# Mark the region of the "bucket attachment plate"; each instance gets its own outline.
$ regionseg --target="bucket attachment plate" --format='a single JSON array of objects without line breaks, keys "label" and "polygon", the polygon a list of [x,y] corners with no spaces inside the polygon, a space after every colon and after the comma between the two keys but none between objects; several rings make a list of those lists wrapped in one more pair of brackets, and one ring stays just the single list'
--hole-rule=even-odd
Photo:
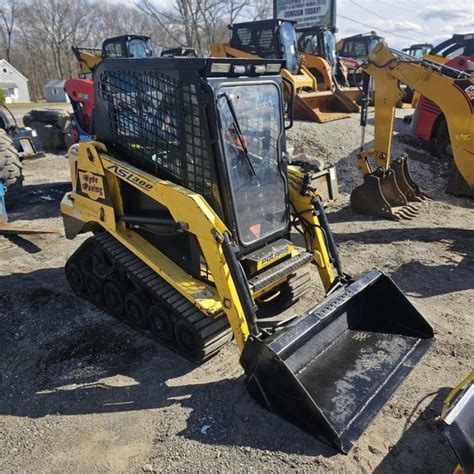
[{"label": "bucket attachment plate", "polygon": [[294,114],[295,119],[305,120],[322,123],[351,117],[350,112],[344,102],[336,95],[330,91],[324,91],[320,92],[313,92],[297,94],[295,97]]},{"label": "bucket attachment plate", "polygon": [[453,449],[465,473],[474,472],[474,371],[470,376],[470,381],[467,385],[450,405],[448,413],[444,416],[439,425],[441,432],[445,435]]},{"label": "bucket attachment plate", "polygon": [[390,278],[374,269],[357,281],[343,287],[290,325],[263,340],[255,337],[249,339],[242,355],[241,362],[248,376],[248,388],[251,396],[263,405],[304,430],[343,452],[348,452],[354,442],[432,344],[433,330]]},{"label": "bucket attachment plate", "polygon": [[412,179],[408,169],[408,161],[406,155],[402,155],[391,162],[390,169],[386,171],[379,169],[372,173],[364,175],[364,183],[354,189],[351,195],[351,205],[354,210],[363,214],[378,216],[394,220],[407,219],[413,219],[419,212],[419,208],[411,203],[418,203],[430,199],[427,195],[423,193]]}]

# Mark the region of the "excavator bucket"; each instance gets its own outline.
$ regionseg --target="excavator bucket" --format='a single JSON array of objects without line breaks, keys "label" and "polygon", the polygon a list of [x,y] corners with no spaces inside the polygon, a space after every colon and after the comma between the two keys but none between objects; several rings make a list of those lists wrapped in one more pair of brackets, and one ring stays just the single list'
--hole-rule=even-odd
[{"label": "excavator bucket", "polygon": [[401,155],[400,157],[392,161],[389,171],[383,171],[379,169],[373,173],[364,175],[364,183],[354,189],[351,195],[351,206],[358,212],[364,214],[383,217],[394,220],[407,219],[413,219],[419,212],[419,207],[411,203],[418,203],[430,199],[427,195],[423,193],[411,177],[408,167],[408,160],[406,155]]},{"label": "excavator bucket", "polygon": [[266,339],[250,337],[240,360],[248,376],[248,388],[251,396],[267,408],[314,436],[346,453],[355,441],[429,348],[433,340],[433,329],[389,277],[374,269],[358,280],[334,292],[322,303]]},{"label": "excavator bucket", "polygon": [[[294,109],[294,118],[302,120],[306,120],[321,123],[323,123],[350,117],[350,114],[355,112],[355,105],[350,99],[343,97],[340,92],[334,93],[330,91],[315,92],[301,93],[295,96]],[[359,111],[357,107],[357,112]]]}]

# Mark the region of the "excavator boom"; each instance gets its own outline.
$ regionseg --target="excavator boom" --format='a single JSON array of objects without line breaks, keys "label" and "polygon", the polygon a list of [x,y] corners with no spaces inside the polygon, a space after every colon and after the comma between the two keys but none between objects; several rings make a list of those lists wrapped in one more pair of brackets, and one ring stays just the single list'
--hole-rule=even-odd
[{"label": "excavator boom", "polygon": [[446,118],[456,166],[468,184],[474,188],[474,78],[468,74],[428,60],[416,58],[388,48],[385,43],[379,42],[372,51],[363,70],[375,79],[375,141],[373,149],[364,150],[358,155],[359,169],[364,173],[364,183],[353,191],[351,197],[352,206],[359,212],[395,219],[406,217],[411,219],[418,209],[409,203],[423,200],[425,196],[414,182],[408,171],[407,159],[406,155],[393,159],[392,155],[392,143],[396,105],[403,96],[400,81],[419,92],[438,105]]}]

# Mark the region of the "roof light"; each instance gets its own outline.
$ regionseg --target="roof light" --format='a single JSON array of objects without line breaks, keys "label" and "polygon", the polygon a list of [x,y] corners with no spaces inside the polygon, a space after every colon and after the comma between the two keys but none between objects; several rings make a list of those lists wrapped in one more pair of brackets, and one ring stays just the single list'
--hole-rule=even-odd
[{"label": "roof light", "polygon": [[246,67],[243,65],[235,65],[233,68],[233,72],[236,74],[245,74],[246,70]]},{"label": "roof light", "polygon": [[265,65],[259,65],[255,66],[255,73],[258,74],[264,74],[266,70],[266,69]]},{"label": "roof light", "polygon": [[266,69],[267,73],[280,73],[281,68],[281,64],[277,63],[275,64],[268,64],[266,65]]},{"label": "roof light", "polygon": [[231,64],[227,63],[213,63],[211,66],[211,73],[221,73],[228,74],[231,68]]}]

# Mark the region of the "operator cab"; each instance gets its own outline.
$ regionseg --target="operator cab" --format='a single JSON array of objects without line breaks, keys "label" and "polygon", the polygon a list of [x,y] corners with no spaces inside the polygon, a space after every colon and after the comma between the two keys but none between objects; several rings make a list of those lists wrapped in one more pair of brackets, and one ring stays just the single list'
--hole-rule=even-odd
[{"label": "operator cab", "polygon": [[382,37],[378,36],[375,32],[372,32],[368,35],[358,35],[343,39],[339,54],[341,57],[353,59],[364,63],[372,50],[379,41],[383,41]]},{"label": "operator cab", "polygon": [[424,44],[416,44],[412,45],[408,48],[406,48],[402,49],[402,52],[420,59],[424,59],[423,58],[425,54],[429,54],[433,47],[433,45],[431,44],[426,43]]},{"label": "operator cab", "polygon": [[151,38],[147,36],[129,35],[123,35],[107,39],[103,42],[102,49],[102,58],[142,58],[151,57],[153,54],[149,43]]},{"label": "operator cab", "polygon": [[233,31],[229,45],[233,48],[267,59],[280,59],[285,60],[285,68],[294,74],[298,74],[300,68],[296,33],[295,28],[296,22],[274,19],[276,20],[265,20],[252,22],[236,23],[228,27]]},{"label": "operator cab", "polygon": [[[203,196],[232,232],[235,240],[237,257],[244,259],[263,246],[289,239],[290,215],[287,181],[287,163],[285,159],[285,131],[281,69],[283,61],[263,59],[181,58],[107,59],[100,64],[96,76],[96,105],[94,110],[97,140],[105,143],[112,154],[142,170],[180,185]],[[170,234],[156,226],[143,232],[143,236],[198,278],[205,278],[195,239],[187,234]],[[168,212],[142,193],[123,183],[124,213],[170,220]],[[285,244],[278,258],[290,257],[289,244]],[[134,107],[136,96],[140,97],[139,107]],[[114,113],[111,121],[109,111],[113,108]]]}]

